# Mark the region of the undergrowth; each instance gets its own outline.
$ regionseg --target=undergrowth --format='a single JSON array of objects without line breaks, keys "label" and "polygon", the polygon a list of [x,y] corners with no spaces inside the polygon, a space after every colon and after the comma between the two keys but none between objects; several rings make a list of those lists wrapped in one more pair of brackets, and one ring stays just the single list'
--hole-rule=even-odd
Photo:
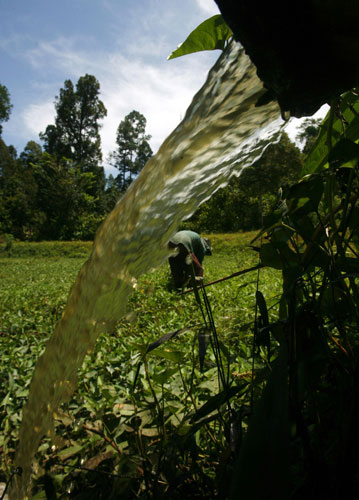
[{"label": "undergrowth", "polygon": [[[213,498],[227,489],[228,477],[236,451],[229,435],[234,432],[244,433],[255,387],[260,385],[266,370],[267,356],[263,349],[254,365],[252,359],[257,271],[209,286],[206,293],[218,334],[217,352],[208,345],[206,354],[202,360],[203,342],[209,339],[201,311],[193,293],[180,295],[172,290],[169,268],[166,264],[155,272],[142,277],[135,292],[130,298],[126,317],[121,319],[114,331],[100,337],[93,352],[87,356],[79,372],[79,385],[71,401],[58,412],[55,439],[42,441],[36,458],[33,492],[34,498],[46,498],[50,491],[56,491],[61,498],[161,498],[164,494],[176,499],[186,493],[196,498]],[[64,308],[67,293],[84,259],[48,257],[31,258],[5,258],[0,260],[3,283],[0,293],[2,306],[0,342],[3,354],[1,377],[0,411],[4,432],[0,442],[2,450],[2,473],[5,480],[12,471],[22,407],[27,397],[34,365]],[[254,233],[229,235],[212,235],[213,256],[205,259],[205,282],[210,282],[257,264],[259,255],[247,246]],[[260,280],[275,309],[280,288],[280,274],[274,270],[260,270]],[[226,377],[225,387],[218,376],[218,354],[221,358]],[[166,334],[173,334],[172,339],[150,348]],[[235,423],[240,413],[241,430]],[[233,406],[230,401],[235,395],[237,399]]]}]

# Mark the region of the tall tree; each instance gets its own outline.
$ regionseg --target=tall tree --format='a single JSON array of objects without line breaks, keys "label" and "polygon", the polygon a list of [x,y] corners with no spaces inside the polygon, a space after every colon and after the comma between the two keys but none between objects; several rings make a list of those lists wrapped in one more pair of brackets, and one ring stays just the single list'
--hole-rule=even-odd
[{"label": "tall tree", "polygon": [[62,158],[60,161],[45,151],[37,163],[33,165],[34,175],[38,186],[37,205],[37,210],[44,215],[44,219],[39,228],[38,234],[40,239],[58,239],[62,240],[75,238],[82,239],[92,238],[101,220],[96,213],[95,198],[88,193],[94,180],[94,175],[91,171],[83,173],[74,165],[73,161]]},{"label": "tall tree", "polygon": [[66,80],[58,95],[55,99],[56,116],[54,125],[49,125],[40,136],[44,143],[44,150],[59,159],[64,157],[73,161],[76,166],[83,173],[92,171],[103,190],[104,184],[104,172],[101,166],[102,159],[101,142],[99,131],[101,126],[99,122],[108,114],[103,102],[99,99],[100,85],[95,76],[87,74],[79,78],[75,88],[71,80]]},{"label": "tall tree", "polygon": [[1,122],[7,121],[9,119],[12,106],[10,102],[10,95],[7,88],[4,85],[0,84],[0,135],[2,131],[2,127]]},{"label": "tall tree", "polygon": [[142,114],[137,111],[133,110],[120,123],[118,127],[116,140],[117,148],[111,155],[111,159],[112,163],[120,172],[116,179],[118,185],[121,190],[125,190],[132,181],[134,177],[140,172],[146,163],[151,157],[153,153],[148,141],[150,140],[151,136],[146,134],[146,119]]}]

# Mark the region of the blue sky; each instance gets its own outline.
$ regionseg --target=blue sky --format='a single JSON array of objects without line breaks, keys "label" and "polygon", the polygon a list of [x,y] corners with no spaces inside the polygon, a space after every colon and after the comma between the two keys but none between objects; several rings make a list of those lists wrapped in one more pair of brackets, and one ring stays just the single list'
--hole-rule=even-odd
[{"label": "blue sky", "polygon": [[147,117],[147,132],[152,135],[151,145],[155,153],[163,141],[181,120],[193,96],[204,82],[208,71],[219,55],[219,51],[194,54],[167,62],[167,57],[201,21],[219,12],[215,2],[210,0],[0,0],[0,83],[8,88],[13,106],[10,120],[4,123],[2,137],[7,144],[14,144],[19,154],[30,139],[40,143],[39,135],[54,118],[54,100],[65,80],[70,78],[75,84],[79,77],[87,73],[92,74],[100,81],[101,97],[108,111],[101,130],[102,146],[104,160],[115,147],[116,130],[121,120],[135,108]]}]

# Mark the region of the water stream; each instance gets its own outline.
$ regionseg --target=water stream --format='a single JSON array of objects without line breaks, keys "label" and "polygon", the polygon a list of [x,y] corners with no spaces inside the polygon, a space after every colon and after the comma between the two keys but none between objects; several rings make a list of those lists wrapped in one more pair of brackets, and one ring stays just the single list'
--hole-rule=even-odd
[{"label": "water stream", "polygon": [[64,313],[36,366],[30,388],[29,399],[23,410],[19,445],[16,456],[16,466],[22,466],[23,475],[15,480],[10,496],[11,500],[24,500],[27,496],[31,473],[31,464],[42,437],[53,433],[53,419],[60,404],[70,399],[77,383],[77,371],[87,353],[92,350],[99,334],[113,329],[119,318],[125,313],[127,299],[141,274],[161,264],[167,255],[167,242],[182,220],[191,215],[200,204],[211,196],[217,189],[226,185],[232,175],[239,175],[241,170],[256,160],[278,132],[281,121],[279,107],[275,102],[256,108],[255,104],[264,91],[253,65],[238,44],[233,43],[220,57],[209,73],[206,83],[194,98],[183,120],[166,140],[110,214],[97,232],[91,256],[81,270],[70,292]]}]

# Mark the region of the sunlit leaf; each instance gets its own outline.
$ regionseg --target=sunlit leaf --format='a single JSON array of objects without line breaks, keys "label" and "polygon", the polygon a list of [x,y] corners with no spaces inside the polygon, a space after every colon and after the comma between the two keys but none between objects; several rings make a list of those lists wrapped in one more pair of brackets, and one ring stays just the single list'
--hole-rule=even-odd
[{"label": "sunlit leaf", "polygon": [[76,445],[69,447],[58,452],[58,456],[61,460],[65,460],[78,453],[83,449],[83,445],[77,444]]},{"label": "sunlit leaf", "polygon": [[158,349],[150,352],[148,356],[152,356],[168,360],[176,363],[180,363],[183,359],[183,355],[184,354],[179,351],[171,351],[162,349]]},{"label": "sunlit leaf", "polygon": [[161,385],[167,383],[170,379],[174,373],[178,372],[179,369],[178,366],[173,367],[175,368],[171,368],[167,369],[160,373],[153,374],[152,377],[155,382]]},{"label": "sunlit leaf", "polygon": [[196,52],[208,50],[213,50],[217,49],[222,50],[224,49],[227,41],[232,36],[232,32],[223,19],[221,15],[215,15],[205,21],[192,31],[185,41],[175,50],[169,55],[168,59],[171,59]]}]

